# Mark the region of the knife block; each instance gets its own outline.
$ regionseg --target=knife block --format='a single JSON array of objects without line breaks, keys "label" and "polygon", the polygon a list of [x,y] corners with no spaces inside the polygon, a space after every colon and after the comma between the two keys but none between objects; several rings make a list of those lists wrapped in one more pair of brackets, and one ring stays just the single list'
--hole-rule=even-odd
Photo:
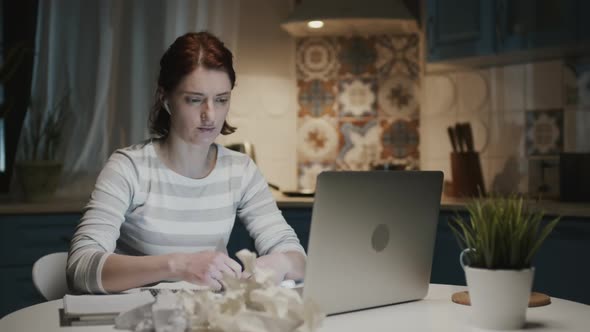
[{"label": "knife block", "polygon": [[451,194],[455,197],[468,197],[479,196],[480,194],[486,194],[479,154],[478,152],[470,151],[468,152],[451,152],[452,189]]}]

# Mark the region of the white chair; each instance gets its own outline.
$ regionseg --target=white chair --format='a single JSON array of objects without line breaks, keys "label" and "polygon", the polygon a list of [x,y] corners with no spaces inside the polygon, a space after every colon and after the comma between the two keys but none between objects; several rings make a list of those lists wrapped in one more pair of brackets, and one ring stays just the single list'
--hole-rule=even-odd
[{"label": "white chair", "polygon": [[68,293],[68,289],[66,277],[66,268],[68,253],[66,252],[59,252],[46,255],[38,259],[34,264],[32,270],[32,277],[35,287],[40,294],[48,301],[63,298],[64,295]]}]

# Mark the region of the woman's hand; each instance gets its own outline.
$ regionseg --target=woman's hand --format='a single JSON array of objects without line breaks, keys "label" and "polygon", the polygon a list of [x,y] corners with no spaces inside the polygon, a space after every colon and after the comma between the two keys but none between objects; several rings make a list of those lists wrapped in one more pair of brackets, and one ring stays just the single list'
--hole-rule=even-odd
[{"label": "woman's hand", "polygon": [[267,255],[261,256],[256,259],[256,267],[260,268],[272,270],[274,273],[274,280],[275,284],[278,284],[285,279],[285,277],[289,272],[291,268],[291,265],[288,258],[286,257],[284,253],[272,253]]},{"label": "woman's hand", "polygon": [[241,265],[224,253],[213,251],[205,251],[196,253],[178,253],[172,254],[169,263],[169,267],[172,274],[177,278],[197,284],[209,286],[217,291],[222,288],[220,281],[225,273],[236,278],[241,278],[242,269]]}]

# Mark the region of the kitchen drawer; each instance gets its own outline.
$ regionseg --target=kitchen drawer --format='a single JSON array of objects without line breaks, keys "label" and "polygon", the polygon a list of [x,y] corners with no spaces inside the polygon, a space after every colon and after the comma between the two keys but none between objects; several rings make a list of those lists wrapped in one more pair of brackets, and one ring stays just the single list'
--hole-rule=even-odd
[{"label": "kitchen drawer", "polygon": [[32,281],[32,271],[31,267],[20,267],[18,268],[0,268],[0,291],[2,295],[0,297],[0,317],[22,308],[45,301],[42,297],[36,290]]},{"label": "kitchen drawer", "polygon": [[36,260],[44,255],[54,252],[63,251],[68,251],[70,242],[80,218],[80,214],[62,214],[58,215],[24,215],[0,216],[0,267],[11,267],[27,265],[32,265]]},{"label": "kitchen drawer", "polygon": [[293,228],[297,235],[303,248],[307,251],[311,221],[312,208],[291,208],[287,209],[282,209],[283,214],[288,224]]}]

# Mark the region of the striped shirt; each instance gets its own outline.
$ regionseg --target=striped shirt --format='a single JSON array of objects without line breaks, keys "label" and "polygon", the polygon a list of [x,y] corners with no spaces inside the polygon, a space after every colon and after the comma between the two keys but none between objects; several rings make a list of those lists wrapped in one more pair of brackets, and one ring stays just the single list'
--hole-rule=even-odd
[{"label": "striped shirt", "polygon": [[101,280],[102,267],[109,254],[113,252],[129,255],[157,255],[175,252],[195,252],[216,249],[221,244],[226,246],[237,215],[255,241],[255,247],[261,256],[272,252],[297,251],[305,253],[293,229],[288,225],[280,212],[264,178],[254,163],[248,156],[217,144],[217,157],[215,167],[207,177],[196,179],[185,177],[166,167],[158,157],[151,140],[140,144],[118,150],[110,157],[97,179],[96,185],[72,240],[67,265],[67,274],[70,290],[87,293],[105,293]]}]

